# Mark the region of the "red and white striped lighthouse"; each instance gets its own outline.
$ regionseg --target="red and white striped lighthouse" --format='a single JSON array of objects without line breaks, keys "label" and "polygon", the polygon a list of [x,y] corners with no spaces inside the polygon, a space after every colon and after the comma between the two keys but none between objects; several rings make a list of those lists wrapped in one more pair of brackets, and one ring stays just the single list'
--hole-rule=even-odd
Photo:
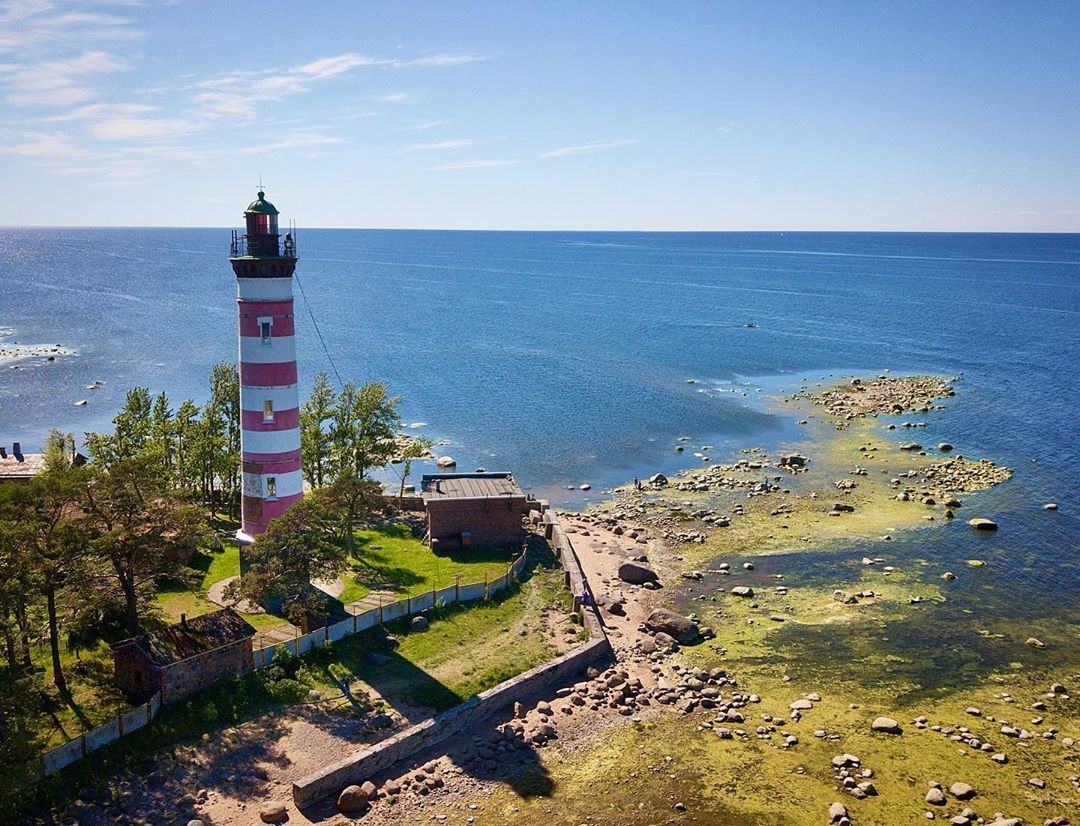
[{"label": "red and white striped lighthouse", "polygon": [[267,524],[302,498],[301,447],[292,279],[296,262],[295,240],[287,233],[282,244],[278,232],[278,211],[259,190],[256,200],[245,209],[246,234],[233,233],[230,261],[237,279],[242,473],[242,527],[236,538],[247,545],[266,529]]}]

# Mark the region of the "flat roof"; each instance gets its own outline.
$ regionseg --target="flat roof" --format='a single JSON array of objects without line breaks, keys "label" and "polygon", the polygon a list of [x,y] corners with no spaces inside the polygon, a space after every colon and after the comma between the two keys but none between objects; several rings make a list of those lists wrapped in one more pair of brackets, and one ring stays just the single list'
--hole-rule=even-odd
[{"label": "flat roof", "polygon": [[421,494],[425,501],[440,501],[464,499],[497,499],[524,498],[524,493],[510,473],[451,473],[424,475],[421,482]]},{"label": "flat roof", "polygon": [[9,451],[6,458],[0,458],[0,478],[25,477],[32,477],[44,471],[45,465],[45,458],[43,453],[21,453],[23,461],[19,461]]}]

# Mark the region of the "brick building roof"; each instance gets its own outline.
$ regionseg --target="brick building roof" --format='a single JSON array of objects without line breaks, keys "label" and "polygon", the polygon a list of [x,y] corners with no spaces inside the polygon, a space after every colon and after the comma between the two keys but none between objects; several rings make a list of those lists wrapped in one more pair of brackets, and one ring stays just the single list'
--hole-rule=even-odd
[{"label": "brick building roof", "polygon": [[160,630],[116,643],[115,647],[134,644],[144,651],[150,660],[157,665],[164,666],[255,636],[256,630],[230,607],[221,610],[189,619]]},{"label": "brick building roof", "polygon": [[424,475],[421,482],[421,493],[425,502],[467,499],[501,499],[524,498],[525,495],[510,473],[452,473]]}]

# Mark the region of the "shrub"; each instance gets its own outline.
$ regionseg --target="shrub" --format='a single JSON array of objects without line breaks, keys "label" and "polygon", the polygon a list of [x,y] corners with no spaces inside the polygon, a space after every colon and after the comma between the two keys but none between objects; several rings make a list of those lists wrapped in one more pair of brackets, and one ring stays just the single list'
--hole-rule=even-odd
[{"label": "shrub", "polygon": [[272,697],[280,702],[287,703],[293,703],[303,701],[308,695],[308,688],[296,680],[290,678],[286,678],[276,681],[267,683],[266,688],[268,692]]}]

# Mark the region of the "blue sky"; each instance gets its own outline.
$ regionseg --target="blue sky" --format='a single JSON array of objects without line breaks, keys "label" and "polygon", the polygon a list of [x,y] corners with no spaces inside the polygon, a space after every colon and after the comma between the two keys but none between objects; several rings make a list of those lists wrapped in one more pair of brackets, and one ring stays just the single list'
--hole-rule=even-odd
[{"label": "blue sky", "polygon": [[79,2],[6,0],[0,14],[0,224],[234,226],[261,176],[282,212],[304,226],[541,229],[743,230],[752,229],[1080,231],[1080,3],[848,3],[464,2]]}]

